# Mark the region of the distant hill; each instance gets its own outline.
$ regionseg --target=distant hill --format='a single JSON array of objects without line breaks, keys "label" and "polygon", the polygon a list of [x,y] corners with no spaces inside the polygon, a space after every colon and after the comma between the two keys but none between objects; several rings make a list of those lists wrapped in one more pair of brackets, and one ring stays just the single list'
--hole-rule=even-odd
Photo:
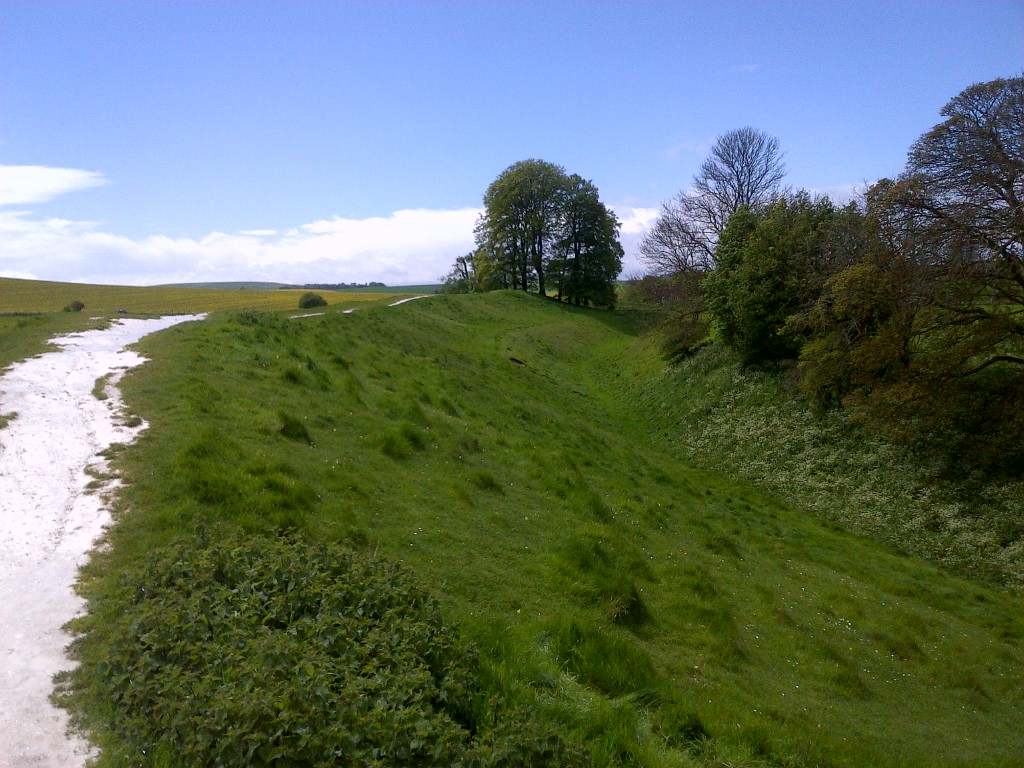
[{"label": "distant hill", "polygon": [[165,284],[153,287],[180,288],[195,288],[229,290],[277,290],[275,289],[294,287],[283,283],[273,282],[243,281],[226,281],[224,282],[205,282]]}]

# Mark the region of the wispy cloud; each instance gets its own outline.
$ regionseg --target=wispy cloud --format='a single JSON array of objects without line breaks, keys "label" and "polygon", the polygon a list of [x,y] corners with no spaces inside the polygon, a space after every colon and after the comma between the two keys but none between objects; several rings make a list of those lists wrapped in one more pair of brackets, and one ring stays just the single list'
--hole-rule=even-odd
[{"label": "wispy cloud", "polygon": [[279,235],[271,230],[251,230],[233,235],[215,231],[199,239],[156,236],[136,240],[98,230],[92,223],[33,218],[27,211],[0,213],[0,275],[98,283],[141,284],[245,279],[290,282],[343,282],[379,280],[395,285],[435,281],[449,270],[455,258],[473,248],[473,228],[480,210],[471,208],[456,210],[427,210],[399,211],[387,217],[316,221]]},{"label": "wispy cloud", "polygon": [[813,195],[824,195],[830,198],[832,202],[838,205],[844,205],[856,199],[864,193],[870,185],[867,181],[858,183],[848,183],[816,188],[809,190]]},{"label": "wispy cloud", "polygon": [[746,74],[755,72],[760,68],[760,64],[738,64],[730,66],[728,71],[731,73]]},{"label": "wispy cloud", "polygon": [[84,170],[29,165],[17,166],[0,165],[0,205],[25,205],[43,203],[63,194],[93,187],[105,185],[108,181],[103,174]]},{"label": "wispy cloud", "polygon": [[713,138],[709,139],[706,138],[702,139],[687,139],[677,142],[663,152],[669,160],[676,160],[680,155],[689,154],[704,156],[709,152],[714,142]]}]

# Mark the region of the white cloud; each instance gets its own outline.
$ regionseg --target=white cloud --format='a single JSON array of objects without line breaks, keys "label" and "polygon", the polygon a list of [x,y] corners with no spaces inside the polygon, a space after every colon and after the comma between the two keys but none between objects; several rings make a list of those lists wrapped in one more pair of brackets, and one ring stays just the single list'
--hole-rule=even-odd
[{"label": "white cloud", "polygon": [[[478,207],[453,210],[401,210],[385,216],[356,219],[335,218],[313,221],[285,231],[254,229],[231,234],[216,231],[199,238],[175,238],[156,236],[134,239],[101,230],[97,223],[40,217],[28,208],[29,204],[104,181],[100,174],[28,174],[18,179],[7,166],[6,203],[20,202],[24,209],[0,208],[0,276],[108,284],[143,285],[180,282],[259,280],[295,283],[380,281],[393,285],[432,283],[449,271],[456,257],[467,253],[474,247],[473,230],[481,211]],[[624,274],[635,273],[640,268],[635,256],[638,244],[658,214],[658,209],[617,205],[614,209],[622,224],[621,239],[625,251]]]},{"label": "white cloud", "polygon": [[647,231],[652,227],[660,212],[660,208],[613,206],[614,211],[621,224],[620,233],[620,242],[624,249],[622,276],[626,278],[641,274],[646,270],[639,260],[639,245]]},{"label": "white cloud", "polygon": [[715,139],[697,139],[695,140],[682,140],[665,150],[665,156],[670,160],[674,160],[682,154],[687,154],[706,155],[711,149]]},{"label": "white cloud", "polygon": [[263,280],[287,282],[361,282],[380,280],[394,285],[434,282],[449,270],[455,258],[473,248],[473,228],[480,211],[474,208],[455,210],[423,210],[399,211],[387,217],[315,221],[279,235],[271,230],[251,230],[233,235],[217,231],[197,239],[154,236],[136,240],[97,230],[95,223],[35,218],[27,211],[0,211],[0,275],[69,281],[124,284],[145,284],[223,280]]},{"label": "white cloud", "polygon": [[741,73],[746,74],[755,72],[760,68],[760,64],[740,64],[736,65],[729,66],[729,73]]},{"label": "white cloud", "polygon": [[14,166],[0,165],[0,205],[21,205],[43,203],[63,194],[92,187],[106,185],[108,181],[103,174],[84,170],[38,166]]},{"label": "white cloud", "polygon": [[861,196],[871,184],[864,182],[859,183],[850,183],[817,188],[809,190],[813,195],[824,195],[830,198],[832,202],[838,205],[845,205]]}]

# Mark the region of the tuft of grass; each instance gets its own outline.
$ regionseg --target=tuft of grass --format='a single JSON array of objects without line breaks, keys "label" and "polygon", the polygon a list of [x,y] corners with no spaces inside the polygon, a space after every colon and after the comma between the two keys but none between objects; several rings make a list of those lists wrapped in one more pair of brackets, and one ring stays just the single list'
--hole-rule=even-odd
[{"label": "tuft of grass", "polygon": [[280,421],[280,425],[277,431],[282,436],[290,440],[304,442],[310,445],[315,444],[304,421],[282,409],[278,411],[278,417]]},{"label": "tuft of grass", "polygon": [[114,374],[109,373],[97,378],[91,391],[94,398],[100,401],[104,401],[110,398],[109,388]]}]

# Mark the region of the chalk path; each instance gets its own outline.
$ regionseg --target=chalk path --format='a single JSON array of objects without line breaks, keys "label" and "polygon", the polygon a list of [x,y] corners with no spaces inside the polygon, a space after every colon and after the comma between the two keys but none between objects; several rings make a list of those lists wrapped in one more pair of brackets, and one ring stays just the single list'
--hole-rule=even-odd
[{"label": "chalk path", "polygon": [[[91,749],[81,739],[67,734],[67,714],[49,703],[53,675],[72,666],[63,651],[70,639],[60,628],[83,609],[83,602],[72,590],[79,569],[110,517],[100,494],[86,490],[93,477],[86,470],[102,471],[105,463],[97,454],[114,443],[129,443],[144,425],[131,428],[123,425],[121,397],[113,386],[125,371],[144,362],[144,358],[124,348],[148,334],[183,322],[202,319],[202,315],[117,320],[108,329],[89,331],[52,340],[61,349],[15,364],[0,376],[0,415],[10,419],[0,431],[0,768],[74,768],[84,765]],[[98,379],[110,375],[105,401],[92,394]]]}]

